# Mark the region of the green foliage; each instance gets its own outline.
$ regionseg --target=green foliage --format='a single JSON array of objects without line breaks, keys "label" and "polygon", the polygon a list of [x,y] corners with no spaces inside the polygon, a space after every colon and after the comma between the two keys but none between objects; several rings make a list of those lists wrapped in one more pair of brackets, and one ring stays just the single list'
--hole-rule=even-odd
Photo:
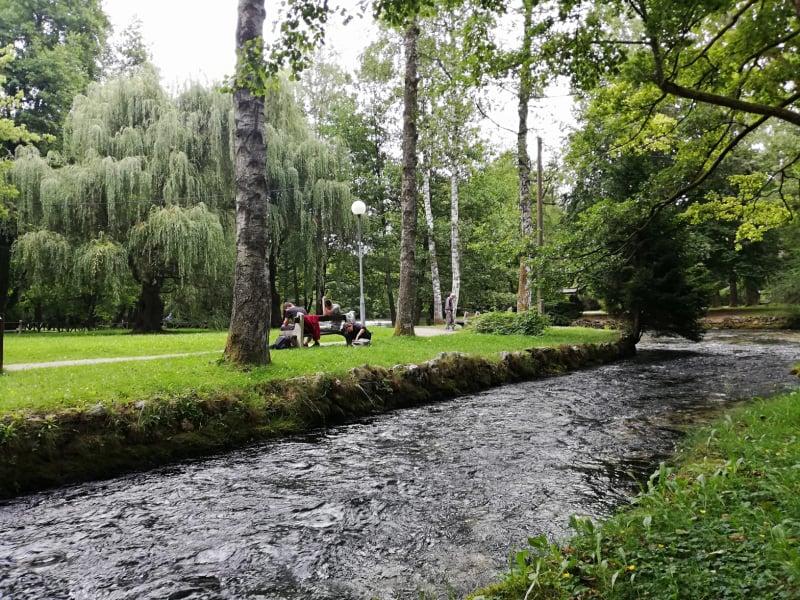
[{"label": "green foliage", "polygon": [[676,469],[662,464],[633,503],[602,524],[574,516],[570,523],[576,534],[564,544],[552,544],[542,536],[529,539],[529,548],[518,552],[506,581],[470,596],[474,600],[482,599],[599,597],[622,599],[680,597],[690,590],[693,598],[795,598],[799,590],[800,557],[795,542],[800,532],[800,506],[796,492],[800,479],[796,465],[800,457],[796,431],[800,423],[800,394],[794,393],[734,410],[712,426],[695,433],[680,455]]},{"label": "green foliage", "polygon": [[[700,318],[704,315],[708,300],[707,277],[702,262],[701,247],[671,210],[662,210],[652,215],[645,205],[631,201],[621,202],[601,201],[581,213],[578,219],[570,225],[571,231],[564,245],[570,256],[581,256],[574,264],[580,269],[580,279],[604,304],[609,313],[628,322],[634,339],[638,340],[643,332],[650,331],[658,335],[679,335],[695,341],[702,336]],[[586,255],[585,248],[596,249],[595,253]]]},{"label": "green foliage", "polygon": [[201,204],[186,209],[176,206],[152,210],[147,219],[134,226],[129,234],[128,249],[137,277],[147,280],[170,278],[182,283],[200,278],[214,280],[222,266],[225,242],[219,218]]},{"label": "green foliage", "polygon": [[548,319],[540,315],[535,311],[531,310],[518,313],[510,312],[496,312],[484,313],[474,318],[472,326],[477,333],[486,334],[511,335],[521,335],[536,336],[542,334],[549,323]]},{"label": "green foliage", "polygon": [[583,310],[581,303],[573,296],[574,300],[567,301],[565,300],[546,305],[546,313],[548,317],[553,325],[566,326],[571,324],[572,322],[581,317]]},{"label": "green foliage", "polygon": [[[6,0],[0,3],[0,46],[13,45],[16,50],[16,60],[9,66],[8,77],[2,87],[9,98],[23,93],[23,108],[15,113],[14,119],[17,124],[24,125],[32,132],[47,136],[51,141],[60,134],[61,127],[75,96],[85,90],[88,83],[98,78],[100,71],[100,61],[110,26],[99,0],[62,0],[58,2],[47,0]],[[13,149],[13,145],[5,145],[6,149]]]}]

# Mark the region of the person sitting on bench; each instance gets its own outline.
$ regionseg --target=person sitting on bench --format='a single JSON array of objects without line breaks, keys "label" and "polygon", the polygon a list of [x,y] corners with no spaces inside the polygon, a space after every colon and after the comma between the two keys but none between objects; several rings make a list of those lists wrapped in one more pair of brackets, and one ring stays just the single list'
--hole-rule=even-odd
[{"label": "person sitting on bench", "polygon": [[359,322],[349,322],[344,325],[343,332],[347,345],[368,345],[371,340],[371,332]]},{"label": "person sitting on bench", "polygon": [[330,299],[323,297],[323,316],[328,317],[332,320],[337,320],[342,318],[341,306],[337,303],[333,303]]},{"label": "person sitting on bench", "polygon": [[319,316],[315,315],[309,315],[304,308],[295,306],[292,302],[285,302],[283,307],[284,311],[284,327],[302,315],[304,331],[304,337],[313,339],[314,346],[319,346],[320,336]]}]

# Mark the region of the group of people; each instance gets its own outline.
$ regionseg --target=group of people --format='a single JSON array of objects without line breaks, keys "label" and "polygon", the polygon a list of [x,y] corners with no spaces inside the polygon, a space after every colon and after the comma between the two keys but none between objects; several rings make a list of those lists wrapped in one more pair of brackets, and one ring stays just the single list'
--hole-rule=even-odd
[{"label": "group of people", "polygon": [[[319,346],[322,332],[320,322],[330,321],[336,324],[346,319],[339,304],[334,303],[329,299],[323,297],[322,306],[322,315],[311,314],[304,308],[287,301],[283,306],[283,322],[281,327],[283,331],[293,330],[297,318],[302,314],[304,325],[304,345]],[[365,325],[359,322],[345,321],[336,332],[344,336],[347,346],[368,344],[371,339],[372,335]],[[279,341],[272,347],[278,349],[291,346],[281,346]]]}]

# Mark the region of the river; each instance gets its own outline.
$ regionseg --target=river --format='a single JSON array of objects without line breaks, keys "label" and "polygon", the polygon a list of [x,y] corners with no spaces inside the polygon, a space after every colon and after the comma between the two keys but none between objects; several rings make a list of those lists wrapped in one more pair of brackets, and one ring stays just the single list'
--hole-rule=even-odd
[{"label": "river", "polygon": [[258,445],[220,456],[104,481],[66,487],[0,504],[0,599],[41,599],[381,599],[458,596],[492,580],[507,563],[509,553],[530,535],[565,536],[571,513],[602,517],[624,502],[659,460],[671,453],[685,426],[703,419],[741,399],[773,393],[800,383],[787,371],[800,357],[800,335],[782,332],[714,332],[702,343],[645,340],[636,358],[559,377],[506,386],[443,403],[399,411],[304,436]]}]

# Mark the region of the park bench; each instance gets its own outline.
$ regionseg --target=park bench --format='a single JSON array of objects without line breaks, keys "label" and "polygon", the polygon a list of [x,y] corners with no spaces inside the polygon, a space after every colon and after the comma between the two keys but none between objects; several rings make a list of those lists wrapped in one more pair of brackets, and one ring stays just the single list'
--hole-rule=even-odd
[{"label": "park bench", "polygon": [[[354,310],[344,314],[333,316],[320,316],[320,336],[335,335],[340,335],[344,337],[343,327],[346,322],[355,322],[355,315]],[[304,334],[304,315],[298,315],[294,320],[293,327],[281,330],[280,337],[289,337],[294,338],[296,347],[303,348]],[[327,327],[322,325],[327,323]]]}]

